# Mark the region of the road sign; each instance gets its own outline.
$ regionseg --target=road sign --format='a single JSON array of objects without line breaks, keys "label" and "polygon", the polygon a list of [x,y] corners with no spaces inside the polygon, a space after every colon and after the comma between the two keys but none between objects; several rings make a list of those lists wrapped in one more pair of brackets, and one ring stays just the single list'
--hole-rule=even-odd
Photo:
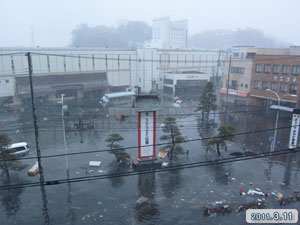
[{"label": "road sign", "polygon": [[138,112],[138,156],[140,159],[143,158],[150,158],[155,157],[156,127],[156,113],[157,112],[154,111],[150,112]]},{"label": "road sign", "polygon": [[274,138],[273,136],[270,136],[269,139],[270,142],[273,142]]},{"label": "road sign", "polygon": [[294,109],[293,113],[292,122],[291,130],[290,135],[289,145],[289,149],[295,149],[297,146],[298,136],[299,132],[300,120],[300,110],[298,109]]}]

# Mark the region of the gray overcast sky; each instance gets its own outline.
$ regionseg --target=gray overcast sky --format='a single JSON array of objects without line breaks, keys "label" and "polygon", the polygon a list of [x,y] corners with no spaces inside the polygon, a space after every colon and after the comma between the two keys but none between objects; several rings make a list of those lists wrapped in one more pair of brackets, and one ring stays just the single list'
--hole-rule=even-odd
[{"label": "gray overcast sky", "polygon": [[0,46],[4,47],[11,46],[28,46],[32,45],[31,32],[33,26],[35,44],[44,47],[60,47],[69,45],[71,42],[71,37],[70,32],[78,25],[82,23],[86,23],[90,26],[103,25],[114,26],[119,19],[138,20],[146,22],[151,26],[153,17],[170,16],[171,20],[184,19],[188,19],[189,26],[189,33],[192,34],[209,29],[228,29],[235,30],[238,28],[250,27],[259,29],[280,39],[291,43],[295,45],[300,45],[300,29],[299,25],[300,19],[300,0],[184,0],[99,0],[0,0]]}]

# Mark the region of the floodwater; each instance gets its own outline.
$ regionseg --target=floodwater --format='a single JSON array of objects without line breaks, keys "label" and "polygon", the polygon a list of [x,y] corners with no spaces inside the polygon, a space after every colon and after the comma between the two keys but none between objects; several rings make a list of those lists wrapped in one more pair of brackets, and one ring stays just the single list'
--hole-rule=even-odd
[{"label": "floodwater", "polygon": [[[122,122],[115,119],[113,113],[122,112],[121,108],[110,109],[109,116],[92,111],[87,107],[73,107],[65,125],[70,128],[67,132],[67,153],[90,152],[83,154],[73,154],[66,157],[62,156],[42,158],[45,182],[70,178],[71,182],[67,183],[5,190],[0,190],[0,224],[38,224],[144,224],[245,224],[245,210],[237,210],[240,206],[249,203],[265,202],[265,208],[289,208],[300,209],[300,202],[293,201],[281,206],[278,197],[281,193],[284,198],[300,190],[299,164],[300,160],[299,153],[219,164],[213,162],[219,159],[225,159],[244,152],[243,148],[254,153],[268,151],[270,147],[269,139],[274,130],[257,132],[261,130],[272,128],[275,115],[271,113],[267,115],[245,112],[240,108],[231,108],[230,119],[226,120],[237,128],[237,133],[246,133],[238,136],[235,143],[229,143],[227,151],[221,150],[222,154],[220,158],[215,151],[207,152],[202,140],[189,141],[181,145],[185,150],[189,148],[189,154],[179,155],[169,167],[180,165],[189,165],[195,167],[176,170],[149,170],[145,173],[128,176],[102,177],[108,174],[119,174],[134,170],[129,164],[116,162],[115,156],[106,151],[98,151],[108,149],[105,140],[110,132],[118,132],[124,137],[124,141],[120,143],[132,157],[137,157],[137,117],[131,109],[126,109],[128,116]],[[38,113],[40,147],[42,156],[61,154],[65,153],[62,131],[62,121],[59,109],[41,109]],[[216,129],[207,130],[199,122],[199,118],[192,114],[195,109],[193,105],[186,105],[186,108],[171,108],[165,107],[163,111],[158,113],[157,130],[157,141],[162,132],[161,126],[165,114],[175,114],[183,136],[190,140],[216,135]],[[14,141],[27,141],[32,149],[29,156],[36,156],[30,116],[17,115],[15,118],[7,114],[3,114],[0,122],[11,123],[10,133]],[[1,186],[40,182],[39,175],[28,177],[27,172],[37,159],[26,159],[10,165],[9,180],[1,178]],[[286,149],[290,129],[281,129],[278,133],[279,143],[275,150]],[[74,124],[79,122],[80,117],[85,124],[93,120],[94,128],[80,132],[74,128]],[[210,117],[218,124],[224,124],[223,113],[217,112]],[[248,194],[249,189],[270,194],[266,196]],[[279,127],[289,126],[290,121],[286,118],[281,118]],[[89,167],[89,161],[102,161],[101,167]],[[216,208],[216,213],[204,214],[206,208]],[[204,166],[198,162],[211,162],[211,165]],[[228,211],[217,210],[225,205]],[[68,161],[69,173],[66,172],[66,160]],[[248,131],[257,131],[249,135]],[[240,196],[240,188],[244,194]]]}]

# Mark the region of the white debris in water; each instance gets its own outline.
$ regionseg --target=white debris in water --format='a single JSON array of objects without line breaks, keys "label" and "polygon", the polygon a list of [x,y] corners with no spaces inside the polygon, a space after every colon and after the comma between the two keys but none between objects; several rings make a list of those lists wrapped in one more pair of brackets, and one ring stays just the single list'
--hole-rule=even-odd
[{"label": "white debris in water", "polygon": [[256,191],[252,189],[249,189],[248,194],[247,192],[248,196],[250,193],[252,195],[257,194],[262,196],[266,195],[262,192]]},{"label": "white debris in water", "polygon": [[89,164],[89,166],[99,167],[101,165],[101,161],[90,161]]},{"label": "white debris in water", "polygon": [[168,163],[167,162],[163,162],[162,165],[162,167],[164,167],[168,166]]},{"label": "white debris in water", "polygon": [[137,203],[141,203],[140,204],[148,200],[148,198],[143,196],[141,196],[137,201]]}]

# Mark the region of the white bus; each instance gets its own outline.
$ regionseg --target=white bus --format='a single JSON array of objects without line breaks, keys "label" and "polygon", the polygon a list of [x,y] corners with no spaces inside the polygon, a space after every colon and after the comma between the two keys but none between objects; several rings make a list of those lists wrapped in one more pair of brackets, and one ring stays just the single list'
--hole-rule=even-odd
[{"label": "white bus", "polygon": [[111,105],[131,104],[133,100],[133,96],[137,95],[135,94],[137,93],[130,91],[132,92],[118,92],[114,93],[106,94],[101,98],[100,103],[101,104],[104,106]]}]

